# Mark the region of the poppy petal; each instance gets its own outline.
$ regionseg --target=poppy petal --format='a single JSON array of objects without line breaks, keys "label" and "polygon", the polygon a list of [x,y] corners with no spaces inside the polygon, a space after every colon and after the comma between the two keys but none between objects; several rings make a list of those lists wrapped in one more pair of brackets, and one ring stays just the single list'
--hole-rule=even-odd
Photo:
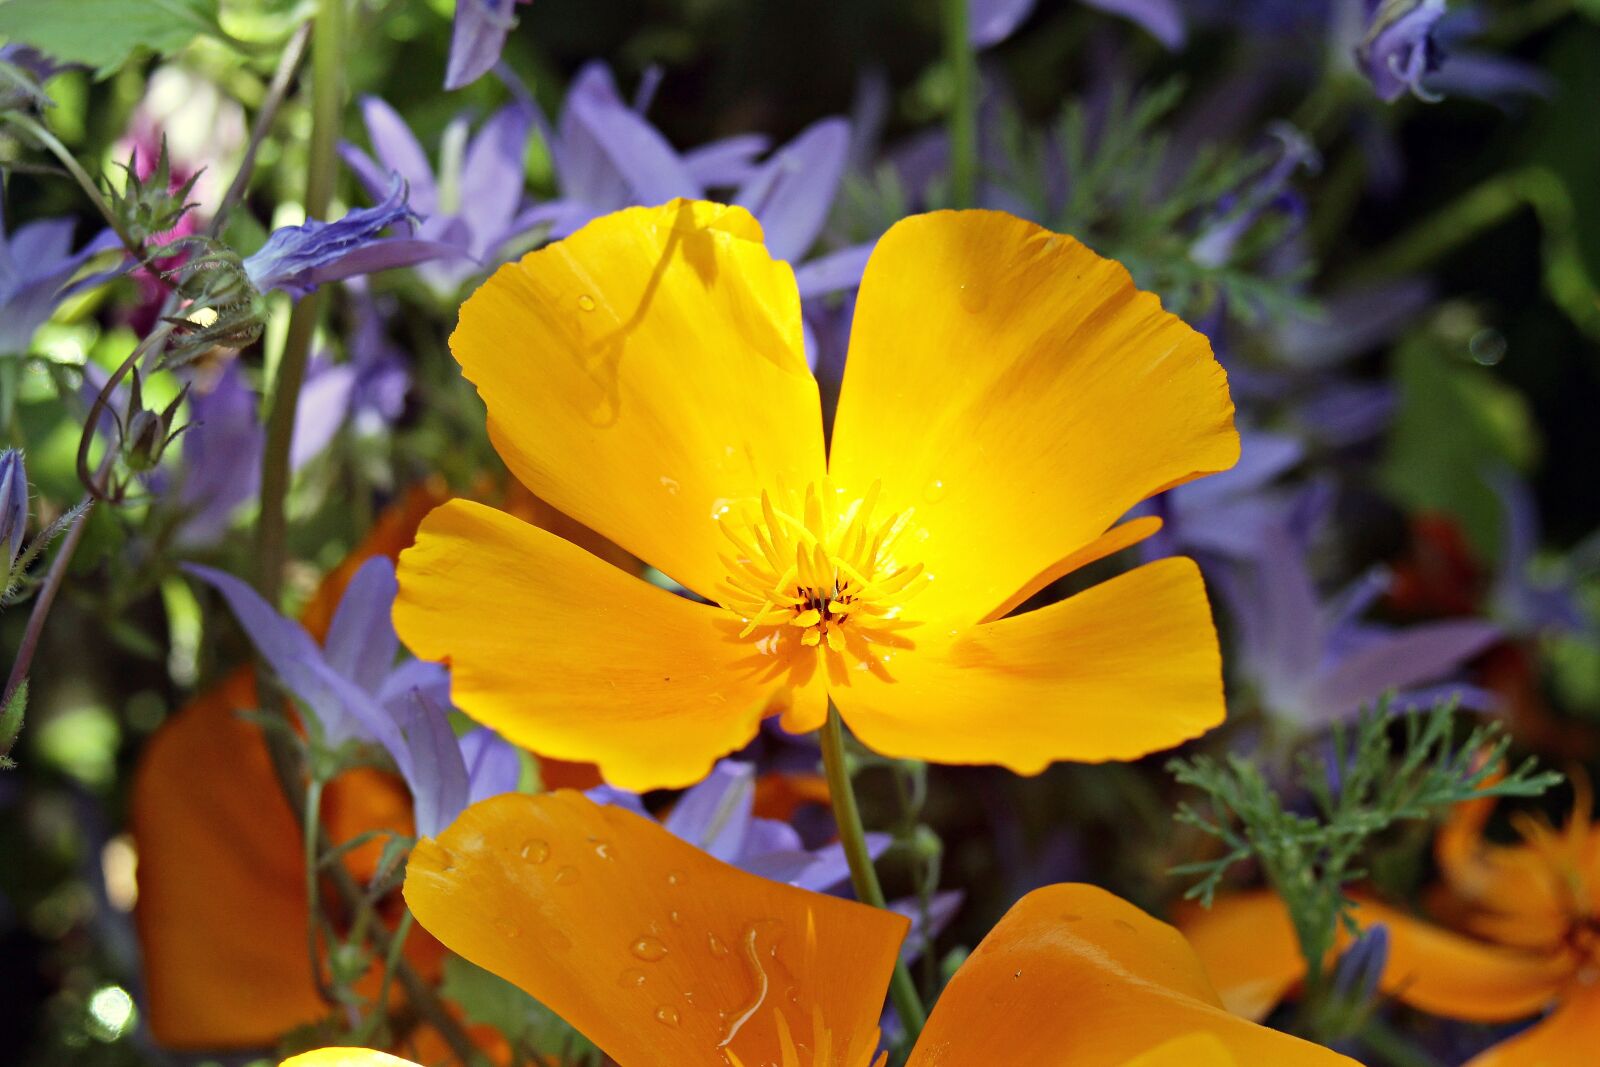
[{"label": "poppy petal", "polygon": [[862,281],[831,450],[830,478],[851,497],[862,497],[880,478],[883,514],[914,510],[907,554],[936,579],[915,602],[920,617],[958,624],[982,619],[1028,581],[1100,536],[1132,506],[1163,488],[1233,466],[1240,450],[1225,375],[1204,337],[1162,309],[1157,296],[1136,290],[1127,270],[1073,240],[997,211],[922,214],[899,222],[877,243]]},{"label": "poppy petal", "polygon": [[799,301],[792,271],[763,248],[759,226],[744,209],[676,200],[662,207],[630,209],[596,220],[575,235],[501,268],[464,305],[450,347],[487,405],[491,436],[510,469],[536,494],[697,592],[710,596],[728,572],[717,556],[726,545],[715,517],[724,501],[816,481],[824,470],[820,401],[804,358]]},{"label": "poppy petal", "polygon": [[1115,1067],[1175,1039],[1208,1033],[1241,1063],[1294,1067],[1350,1065],[1354,1062],[1331,1051],[1238,1018],[1225,1010],[1206,978],[1199,959],[1177,931],[1098,887],[1068,883],[1030,892],[1010,910],[962,966],[942,994],[907,1067],[965,1067],[973,1063],[1054,1064],[1063,1067]]},{"label": "poppy petal", "polygon": [[1210,908],[1193,907],[1182,916],[1179,927],[1205,966],[1207,975],[1229,1011],[1256,1022],[1265,1018],[1303,977],[1306,965],[1282,898],[1268,889],[1218,897]]},{"label": "poppy petal", "polygon": [[[404,893],[418,921],[456,953],[524,989],[587,1036],[617,1062],[632,1067],[699,1067],[723,1053],[748,1065],[780,1060],[780,1035],[788,1034],[812,1046],[819,1062],[863,1063],[874,1042],[884,990],[908,922],[901,916],[744,874],[680,840],[650,820],[564,790],[554,794],[500,796],[474,806],[438,838],[421,840],[411,856]],[[819,1044],[816,1037],[824,1028],[834,1036]]]},{"label": "poppy petal", "polygon": [[1146,565],[1050,606],[938,638],[920,639],[921,628],[904,632],[916,647],[885,652],[866,670],[832,672],[829,692],[859,740],[880,753],[952,763],[997,763],[1030,775],[1059,759],[1087,762],[1136,758],[1200,735],[1222,721],[1225,711],[1217,640],[1199,571],[1192,561],[1175,557]]},{"label": "poppy petal", "polygon": [[1220,1039],[1209,1033],[1195,1033],[1171,1040],[1126,1062],[1122,1067],[1237,1067],[1238,1062]]},{"label": "poppy petal", "polygon": [[1465,1067],[1577,1067],[1591,1060],[1595,1049],[1600,1048],[1600,984],[1575,983],[1559,1007],[1544,1019],[1506,1041],[1499,1043],[1470,1061]]},{"label": "poppy petal", "polygon": [[705,777],[715,759],[745,745],[755,734],[761,717],[786,706],[791,697],[787,676],[773,677],[774,660],[738,638],[739,622],[720,609],[691,601],[636,579],[551,534],[483,505],[457,499],[435,510],[422,524],[415,546],[401,555],[394,623],[406,643],[420,658],[450,662],[455,706],[517,745],[559,759],[593,761],[611,784],[631,791],[688,786]]},{"label": "poppy petal", "polygon": [[360,1048],[326,1048],[300,1054],[283,1061],[279,1067],[419,1067],[415,1063],[386,1053]]}]

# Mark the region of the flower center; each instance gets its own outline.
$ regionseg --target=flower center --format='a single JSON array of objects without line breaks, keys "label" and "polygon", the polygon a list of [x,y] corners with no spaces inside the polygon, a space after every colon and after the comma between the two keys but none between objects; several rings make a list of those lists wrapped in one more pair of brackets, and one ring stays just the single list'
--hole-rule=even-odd
[{"label": "flower center", "polygon": [[729,572],[723,586],[723,605],[745,622],[741,638],[766,629],[768,639],[798,634],[801,645],[869,658],[872,645],[904,646],[906,642],[896,634],[911,624],[900,618],[901,606],[931,579],[920,563],[908,566],[897,563],[894,548],[910,524],[911,510],[877,517],[878,483],[864,497],[839,510],[836,492],[809,484],[798,516],[779,508],[765,491],[759,499],[720,507],[717,518],[734,551],[720,555]]}]

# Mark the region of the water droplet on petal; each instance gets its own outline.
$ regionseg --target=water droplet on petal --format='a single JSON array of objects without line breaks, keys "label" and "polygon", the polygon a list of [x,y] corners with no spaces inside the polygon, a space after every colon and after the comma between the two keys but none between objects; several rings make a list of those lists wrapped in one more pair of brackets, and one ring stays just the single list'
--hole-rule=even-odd
[{"label": "water droplet on petal", "polygon": [[664,1025],[675,1027],[679,1025],[681,1017],[677,1009],[669,1006],[660,1006],[655,1013],[655,1018]]},{"label": "water droplet on petal", "polygon": [[673,887],[677,887],[683,884],[684,878],[680,872],[673,871],[668,873],[665,880],[668,886]]},{"label": "water droplet on petal", "polygon": [[593,845],[596,856],[604,860],[609,860],[615,857],[611,847],[610,843],[602,840],[597,840]]},{"label": "water droplet on petal", "polygon": [[596,302],[592,296],[585,294],[578,297],[578,304],[581,309],[586,312],[595,310]]},{"label": "water droplet on petal", "polygon": [[548,860],[550,853],[550,847],[546,841],[539,839],[530,839],[522,844],[519,851],[520,856],[533,864],[542,864]]},{"label": "water droplet on petal", "polygon": [[676,910],[669,911],[669,920],[675,925],[681,924],[682,918],[680,912]]},{"label": "water droplet on petal", "polygon": [[514,924],[507,920],[501,919],[496,921],[495,925],[499,933],[508,940],[517,938],[520,934],[520,929]]},{"label": "water droplet on petal", "polygon": [[680,483],[675,479],[665,476],[660,476],[659,481],[660,485],[671,495],[677,495],[680,489]]},{"label": "water droplet on petal", "polygon": [[664,958],[668,953],[667,947],[662,941],[655,937],[646,935],[638,938],[630,945],[630,950],[635,957],[646,962],[656,962]]},{"label": "water droplet on petal", "polygon": [[708,934],[708,947],[713,955],[719,957],[725,957],[730,954],[729,948],[714,934]]},{"label": "water droplet on petal", "polygon": [[580,878],[579,872],[576,868],[569,866],[564,866],[558,870],[554,878],[555,884],[564,886],[576,883]]},{"label": "water droplet on petal", "polygon": [[643,971],[636,969],[629,969],[622,972],[619,978],[619,985],[624,988],[635,988],[643,986],[647,980],[647,976]]},{"label": "water droplet on petal", "polygon": [[928,503],[936,503],[943,499],[946,493],[946,485],[942,479],[934,479],[928,483],[924,490],[924,497]]}]

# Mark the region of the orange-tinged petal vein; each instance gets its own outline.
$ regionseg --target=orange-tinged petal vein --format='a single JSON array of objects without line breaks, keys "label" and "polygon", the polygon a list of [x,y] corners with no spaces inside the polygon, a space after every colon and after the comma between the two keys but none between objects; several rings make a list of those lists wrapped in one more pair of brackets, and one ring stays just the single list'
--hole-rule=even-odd
[{"label": "orange-tinged petal vein", "polygon": [[1168,559],[1141,567],[1048,607],[936,637],[928,624],[905,632],[917,647],[884,653],[874,668],[835,672],[829,689],[851,729],[865,744],[882,753],[954,763],[1000,763],[1022,773],[1037,773],[1054,760],[1096,761],[1134,758],[1178,744],[1222,722],[1225,712],[1217,640],[1199,571],[1188,559]]},{"label": "orange-tinged petal vein", "polygon": [[596,220],[572,236],[499,269],[464,305],[450,348],[487,405],[491,437],[512,471],[539,496],[691,588],[712,598],[727,570],[716,556],[725,543],[713,515],[725,500],[753,496],[782,484],[801,487],[823,475],[824,457],[818,391],[804,359],[798,294],[790,267],[769,257],[754,219],[741,208],[679,200],[661,207],[630,209]]},{"label": "orange-tinged petal vein", "polygon": [[785,707],[793,696],[784,663],[737,637],[738,623],[719,608],[696,603],[629,576],[563,540],[486,506],[457,500],[436,509],[423,523],[415,546],[401,555],[394,619],[402,639],[419,657],[451,663],[453,699],[462,710],[515,742],[554,758],[595,762],[611,784],[638,791],[690,785],[704,777],[715,759],[748,743],[764,714]]},{"label": "orange-tinged petal vein", "polygon": [[735,870],[637,815],[564,791],[536,796],[504,795],[473,806],[436,839],[420,841],[409,863],[404,895],[420,923],[457,953],[523,988],[590,1038],[623,1067],[697,1067],[721,1062],[724,1048],[745,1065],[783,1061],[783,1034],[820,1052],[817,1033],[826,1030],[833,1064],[857,1067],[859,1054],[870,1051],[887,980],[909,922],[898,915],[775,883]]},{"label": "orange-tinged petal vein", "polygon": [[1117,1067],[1170,1041],[1199,1033],[1211,1034],[1238,1063],[1279,1067],[1349,1067],[1354,1062],[1333,1052],[1243,1020],[1223,1008],[1192,950],[1176,930],[1095,886],[1058,884],[1029,894],[1016,904],[966,961],[942,995],[907,1067],[967,1067],[982,1063],[1052,1067]]},{"label": "orange-tinged petal vein", "polygon": [[1239,447],[1226,380],[1205,338],[1162,310],[1156,296],[1136,290],[1126,270],[1071,239],[999,212],[965,211],[920,215],[895,224],[875,247],[860,290],[830,456],[830,478],[853,498],[881,478],[884,513],[914,509],[914,530],[898,548],[906,565],[922,562],[935,580],[915,600],[916,616],[959,624],[981,620],[1026,583],[1098,537],[1134,504],[1170,484],[1233,466]]}]

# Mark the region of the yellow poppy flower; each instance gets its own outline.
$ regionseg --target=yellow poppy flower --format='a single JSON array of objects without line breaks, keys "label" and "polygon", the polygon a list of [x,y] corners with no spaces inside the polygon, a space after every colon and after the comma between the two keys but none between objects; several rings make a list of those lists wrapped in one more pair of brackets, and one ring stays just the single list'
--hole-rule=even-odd
[{"label": "yellow poppy flower", "polygon": [[821,726],[830,696],[858,738],[881,753],[956,763],[996,763],[1034,774],[1053,761],[1128,759],[1171,746],[1214,727],[1225,715],[1216,638],[1198,568],[1183,558],[1151,563],[1040,610],[1004,617],[1050,581],[1150,535],[1155,519],[1112,524],[1156,491],[1233,465],[1239,452],[1225,376],[1204,339],[1135,288],[1126,270],[1070,239],[996,211],[941,212],[902,220],[879,241],[862,282],[832,442],[825,447],[818,389],[804,361],[799,298],[790,266],[769,256],[756,223],[742,208],[683,201],[612,214],[498,272],[463,305],[451,349],[487,405],[490,435],[510,468],[534,493],[700,595],[702,604],[627,576],[567,543],[483,506],[457,501],[435,510],[401,563],[396,628],[419,657],[450,661],[457,705],[512,740],[550,757],[597,762],[608,781],[631,790],[689,785],[752,737],[762,717],[779,712],[792,732]]},{"label": "yellow poppy flower", "polygon": [[[1582,1067],[1600,1046],[1600,828],[1592,824],[1590,789],[1581,782],[1571,820],[1561,830],[1528,818],[1519,824],[1526,840],[1518,845],[1493,845],[1482,834],[1494,801],[1476,801],[1459,806],[1436,839],[1436,856],[1443,880],[1434,910],[1452,920],[1453,930],[1371,900],[1360,900],[1356,917],[1360,925],[1386,924],[1390,949],[1380,988],[1411,1006],[1446,1017],[1478,1022],[1509,1022],[1549,1011],[1537,1024],[1475,1057],[1466,1067]],[[1182,924],[1227,1005],[1246,1018],[1261,1019],[1300,982],[1304,970],[1283,903],[1274,893],[1259,891],[1226,898]]]},{"label": "yellow poppy flower", "polygon": [[[903,916],[748,875],[683,842],[649,820],[567,791],[536,796],[507,795],[476,804],[438,838],[420,841],[409,863],[404,896],[420,924],[460,955],[524,989],[583,1033],[621,1067],[864,1067],[875,1062],[884,990],[909,923]],[[909,1067],[1186,1067],[1271,1064],[1275,1067],[1351,1067],[1345,1057],[1239,1018],[1224,1010],[1181,934],[1096,886],[1059,884],[1024,896],[979,945],[943,992],[909,1061]],[[360,1050],[323,1050],[295,1067],[377,1067],[395,1062]]]}]

